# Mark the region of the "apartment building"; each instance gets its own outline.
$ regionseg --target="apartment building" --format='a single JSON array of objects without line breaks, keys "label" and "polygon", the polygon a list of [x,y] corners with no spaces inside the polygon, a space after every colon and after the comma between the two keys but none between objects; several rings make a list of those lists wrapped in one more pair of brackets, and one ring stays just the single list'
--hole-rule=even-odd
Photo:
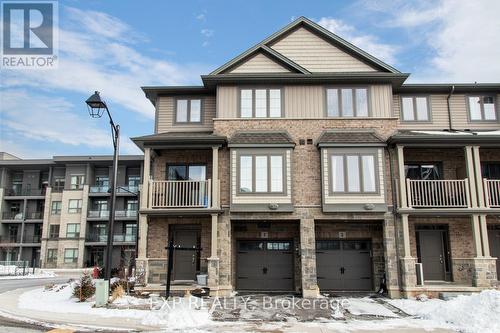
[{"label": "apartment building", "polygon": [[376,291],[385,279],[391,297],[408,296],[423,292],[474,291],[497,286],[500,239],[500,132],[499,114],[500,84],[404,84],[409,75],[399,71],[307,19],[301,17],[202,78],[202,86],[142,87],[156,110],[154,134],[132,139],[144,151],[143,186],[140,203],[137,271],[147,287],[160,289],[166,278],[167,252],[165,248],[171,238],[177,246],[192,247],[193,251],[174,251],[173,281],[188,286],[200,274],[206,273],[212,294],[227,295],[234,291],[298,292],[307,297],[315,297],[322,291]]},{"label": "apartment building", "polygon": [[[50,159],[20,159],[4,152],[0,161],[0,261],[27,261],[30,266],[49,268],[83,268],[103,265],[107,236],[109,189],[112,165],[112,156],[55,156]],[[116,210],[113,243],[113,268],[118,269],[132,265],[135,258],[137,231],[138,192],[140,188],[143,156],[121,156],[118,169]]]}]

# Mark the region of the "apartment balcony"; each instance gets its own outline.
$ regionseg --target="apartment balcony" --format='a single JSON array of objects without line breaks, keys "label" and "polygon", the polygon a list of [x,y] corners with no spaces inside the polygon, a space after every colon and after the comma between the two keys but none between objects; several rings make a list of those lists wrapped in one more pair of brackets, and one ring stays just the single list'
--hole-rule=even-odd
[{"label": "apartment balcony", "polygon": [[186,180],[173,181],[165,180],[154,180],[149,182],[149,190],[148,207],[151,209],[208,209],[213,207],[213,193],[216,193],[218,186],[212,187],[212,180],[207,180],[200,181]]},{"label": "apartment balcony", "polygon": [[44,188],[37,189],[27,188],[10,188],[12,189],[7,189],[5,195],[7,197],[21,197],[25,196],[38,197],[44,197],[45,195],[46,189]]},{"label": "apartment balcony", "polygon": [[[108,219],[109,217],[109,211],[107,210],[89,210],[88,213],[87,217],[90,219]],[[121,219],[136,218],[137,216],[137,211],[135,210],[116,210],[115,213],[115,219]]]},{"label": "apartment balcony", "polygon": [[110,190],[109,186],[102,186],[94,185],[89,187],[89,195],[96,194],[109,194],[109,190]]},{"label": "apartment balcony", "polygon": [[51,188],[51,192],[54,193],[59,193],[63,192],[63,191],[65,187],[64,185],[53,185]]},{"label": "apartment balcony", "polygon": [[126,186],[122,186],[118,185],[117,190],[117,195],[131,196],[135,196],[138,194],[139,190],[139,186],[131,186],[133,185]]},{"label": "apartment balcony", "polygon": [[28,244],[37,244],[41,243],[41,236],[39,235],[30,235],[28,236],[24,236],[23,239],[23,243]]},{"label": "apartment balcony", "polygon": [[[113,235],[113,242],[116,243],[135,243],[136,241],[137,236],[134,234],[117,234]],[[88,243],[107,243],[107,234],[96,234],[92,233],[88,235],[87,234],[86,241]]]},{"label": "apartment balcony", "polygon": [[11,221],[18,221],[20,222],[24,220],[24,216],[22,212],[3,212],[2,215],[2,220]]},{"label": "apartment balcony", "polygon": [[406,179],[406,185],[408,205],[409,208],[467,208],[471,207],[471,203],[469,189],[469,180],[467,179],[451,180],[416,180]]},{"label": "apartment balcony", "polygon": [[42,220],[43,218],[44,212],[40,211],[36,212],[28,212],[26,215],[26,220]]},{"label": "apartment balcony", "polygon": [[500,180],[497,180],[483,179],[484,184],[485,198],[485,203],[487,207],[492,208],[500,208]]},{"label": "apartment balcony", "polygon": [[13,244],[17,244],[21,242],[21,238],[20,235],[9,235],[5,236],[0,236],[0,245],[4,245],[3,246],[7,245],[9,246]]}]

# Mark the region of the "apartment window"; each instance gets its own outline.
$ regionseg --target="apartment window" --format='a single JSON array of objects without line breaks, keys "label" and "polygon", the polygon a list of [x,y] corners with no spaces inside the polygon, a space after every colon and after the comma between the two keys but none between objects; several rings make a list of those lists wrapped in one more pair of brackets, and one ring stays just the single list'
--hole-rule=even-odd
[{"label": "apartment window", "polygon": [[500,163],[496,162],[487,162],[489,163],[484,163],[481,165],[483,178],[495,180],[499,180],[500,178]]},{"label": "apartment window", "polygon": [[106,200],[95,200],[93,204],[93,209],[100,212],[107,211],[108,209],[108,201]]},{"label": "apartment window", "polygon": [[284,155],[270,154],[264,155],[256,154],[254,155],[243,155],[239,156],[239,193],[284,193]]},{"label": "apartment window", "polygon": [[108,187],[109,185],[109,177],[107,176],[96,176],[95,185],[101,187]]},{"label": "apartment window", "polygon": [[57,261],[57,249],[48,249],[47,252],[47,260],[46,258],[47,263],[56,263]]},{"label": "apartment window", "polygon": [[327,110],[327,117],[368,117],[369,113],[368,100],[368,92],[367,88],[326,88]]},{"label": "apartment window", "polygon": [[55,177],[53,187],[53,191],[58,192],[62,191],[64,189],[65,185],[65,178],[63,177]]},{"label": "apartment window", "polygon": [[197,181],[206,180],[206,165],[167,165],[167,180],[195,180]]},{"label": "apartment window", "polygon": [[127,185],[132,188],[138,188],[140,183],[140,176],[128,176]]},{"label": "apartment window", "polygon": [[59,238],[60,225],[50,225],[49,228],[49,238],[51,239],[55,239]]},{"label": "apartment window", "polygon": [[74,248],[69,248],[64,250],[64,263],[76,263],[78,259],[78,249]]},{"label": "apartment window", "polygon": [[176,123],[201,123],[201,99],[177,99],[176,104]]},{"label": "apartment window", "polygon": [[138,210],[138,200],[134,199],[127,201],[127,211],[134,211],[134,212]]},{"label": "apartment window", "polygon": [[353,153],[337,154],[338,153],[330,155],[331,167],[331,191],[334,193],[374,193],[378,191],[376,156],[375,154],[357,154]]},{"label": "apartment window", "polygon": [[74,223],[70,223],[72,224],[67,224],[66,231],[66,237],[69,238],[78,238],[80,233],[80,224]]},{"label": "apartment window", "polygon": [[281,88],[257,88],[255,89],[240,89],[240,118],[278,118],[282,116]]},{"label": "apartment window", "polygon": [[52,201],[51,208],[51,214],[54,215],[60,215],[61,213],[62,202],[60,201]]},{"label": "apartment window", "polygon": [[468,100],[469,116],[471,121],[497,121],[497,115],[495,107],[495,98],[492,96],[468,96]]},{"label": "apartment window", "polygon": [[70,199],[69,202],[68,209],[68,213],[79,213],[81,212],[82,204],[82,200],[80,199]]},{"label": "apartment window", "polygon": [[69,188],[73,190],[78,189],[82,189],[85,182],[85,176],[83,175],[74,175],[70,177],[71,183],[70,181],[71,187]]},{"label": "apartment window", "polygon": [[403,121],[430,121],[429,102],[429,98],[426,96],[405,96],[401,98],[402,118]]},{"label": "apartment window", "polygon": [[441,164],[435,163],[410,163],[405,165],[405,177],[410,179],[417,180],[437,180],[442,179],[442,168]]}]

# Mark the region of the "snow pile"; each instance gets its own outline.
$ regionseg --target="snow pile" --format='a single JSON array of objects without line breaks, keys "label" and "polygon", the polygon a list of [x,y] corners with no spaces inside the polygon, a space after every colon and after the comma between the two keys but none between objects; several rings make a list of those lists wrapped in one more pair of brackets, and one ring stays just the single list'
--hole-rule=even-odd
[{"label": "snow pile", "polygon": [[500,332],[500,291],[491,290],[487,290],[480,293],[467,296],[462,295],[448,301],[432,299],[423,302],[414,300],[390,300],[391,304],[401,309],[409,314],[441,324],[450,324],[461,331],[473,333]]},{"label": "snow pile", "polygon": [[31,279],[44,278],[48,278],[56,276],[53,272],[39,269],[35,269],[35,273],[33,274],[33,268],[26,268],[25,275],[23,275],[23,269],[18,267],[14,265],[5,266],[0,264],[0,280],[23,279]]},{"label": "snow pile", "polygon": [[397,318],[398,316],[393,312],[381,304],[367,297],[363,298],[351,298],[347,299],[346,305],[345,307],[351,314],[356,315],[368,315],[386,317]]}]

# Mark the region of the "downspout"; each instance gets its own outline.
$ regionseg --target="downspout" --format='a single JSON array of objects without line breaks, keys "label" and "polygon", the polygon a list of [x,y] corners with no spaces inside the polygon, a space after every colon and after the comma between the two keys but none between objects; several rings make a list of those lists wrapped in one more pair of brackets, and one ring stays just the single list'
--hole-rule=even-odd
[{"label": "downspout", "polygon": [[449,130],[453,132],[456,131],[453,127],[452,122],[452,116],[451,112],[450,99],[453,94],[455,90],[455,86],[453,85],[452,84],[450,92],[447,97],[447,106],[449,125]]}]

